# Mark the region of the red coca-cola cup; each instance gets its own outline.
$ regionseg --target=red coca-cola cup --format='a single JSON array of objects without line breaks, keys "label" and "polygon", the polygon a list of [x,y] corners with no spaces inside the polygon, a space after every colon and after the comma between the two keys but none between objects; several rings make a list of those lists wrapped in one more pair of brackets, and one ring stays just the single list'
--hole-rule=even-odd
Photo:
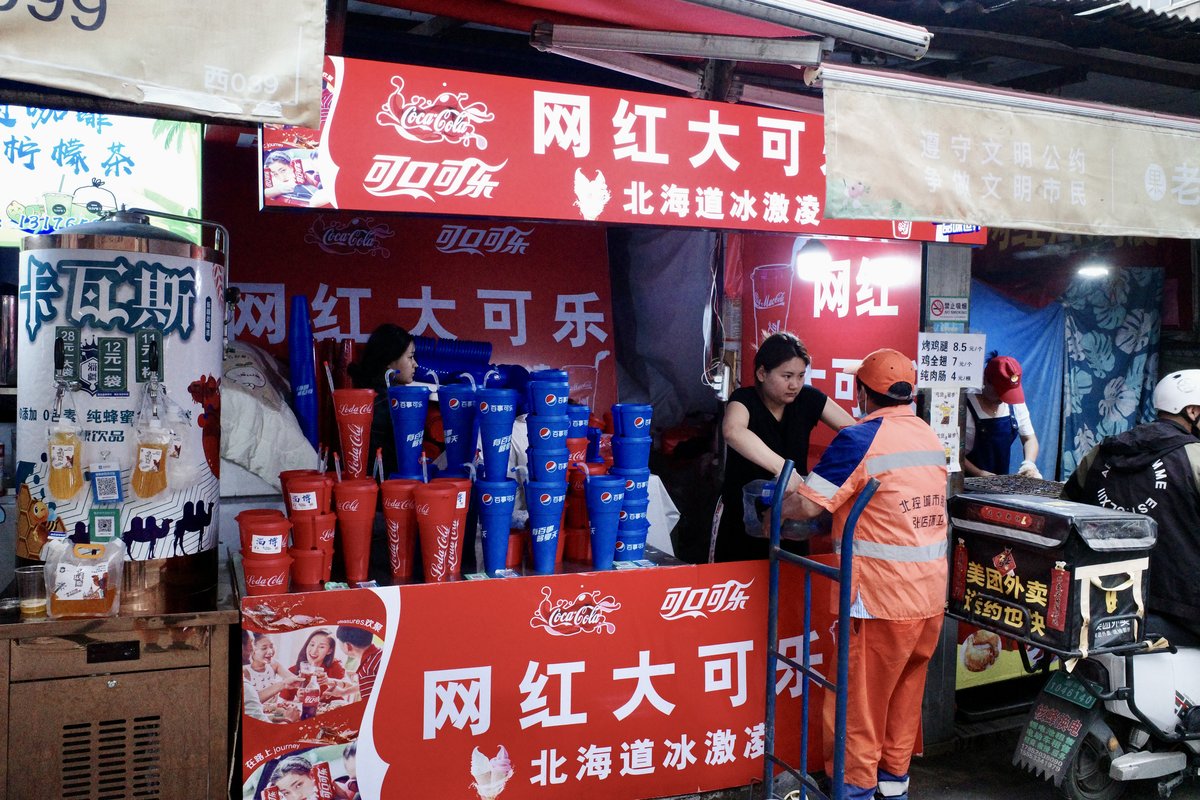
[{"label": "red coca-cola cup", "polygon": [[318,474],[293,477],[286,483],[283,494],[285,504],[288,510],[288,516],[293,519],[299,516],[312,516],[330,512],[330,507],[332,486],[334,482],[332,477]]},{"label": "red coca-cola cup", "polygon": [[586,528],[578,528],[572,527],[565,530],[565,542],[564,556],[569,562],[591,563],[591,553],[590,530]]},{"label": "red coca-cola cup", "polygon": [[331,512],[326,514],[322,514],[311,517],[314,531],[315,545],[322,552],[324,557],[322,579],[328,581],[331,576],[332,558],[334,550],[337,525],[337,515]]},{"label": "red coca-cola cup", "polygon": [[291,571],[292,587],[298,590],[311,590],[320,586],[323,570],[324,555],[320,549],[306,549],[292,548],[287,553],[292,559]]},{"label": "red coca-cola cup", "polygon": [[505,563],[507,569],[519,570],[521,567],[526,547],[525,542],[526,536],[524,530],[510,530],[507,553]]},{"label": "red coca-cola cup", "polygon": [[305,550],[317,549],[316,539],[315,516],[298,516],[292,520],[292,544],[294,548]]},{"label": "red coca-cola cup", "polygon": [[279,478],[282,492],[286,493],[289,481],[294,478],[301,477],[319,476],[321,474],[318,470],[312,469],[296,469],[294,470],[286,470],[279,473]]},{"label": "red coca-cola cup", "polygon": [[341,539],[347,581],[354,583],[367,580],[369,568],[370,544],[379,488],[374,480],[363,478],[347,478],[334,485],[334,503]]},{"label": "red coca-cola cup", "polygon": [[363,478],[368,474],[369,436],[373,416],[376,393],[371,389],[338,389],[333,391],[335,419],[338,425],[341,448],[343,476],[350,478]]},{"label": "red coca-cola cup", "polygon": [[239,530],[243,555],[258,556],[269,556],[282,554],[288,547],[292,526],[289,520],[280,515],[275,516],[253,516],[239,522]]},{"label": "red coca-cola cup", "polygon": [[588,439],[584,437],[570,438],[565,440],[566,446],[568,450],[569,461],[574,462],[585,462],[588,445]]},{"label": "red coca-cola cup", "polygon": [[242,563],[247,595],[254,596],[286,593],[289,589],[289,573],[292,559],[286,552],[278,555],[266,556],[243,556]]},{"label": "red coca-cola cup", "polygon": [[460,571],[468,491],[464,491],[451,481],[438,481],[418,486],[413,490],[413,495],[426,583],[457,581]]},{"label": "red coca-cola cup", "polygon": [[384,481],[380,484],[387,537],[390,565],[394,583],[406,583],[412,580],[416,558],[417,528],[413,491],[422,482],[408,479],[394,479]]},{"label": "red coca-cola cup", "polygon": [[253,525],[253,520],[271,520],[284,519],[283,513],[276,509],[262,508],[244,510],[235,515],[235,520],[238,525],[243,551],[249,551],[248,542],[248,532],[247,525]]}]

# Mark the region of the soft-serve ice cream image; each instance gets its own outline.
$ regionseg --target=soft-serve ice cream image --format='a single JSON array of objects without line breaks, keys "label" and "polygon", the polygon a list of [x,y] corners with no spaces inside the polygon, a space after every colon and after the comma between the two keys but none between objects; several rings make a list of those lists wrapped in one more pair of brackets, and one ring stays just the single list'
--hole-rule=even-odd
[{"label": "soft-serve ice cream image", "polygon": [[507,782],[513,776],[513,769],[511,761],[505,747],[501,746],[496,756],[490,759],[477,748],[473,749],[471,764],[471,772],[474,779],[472,786],[477,792],[480,800],[494,800],[503,790]]}]

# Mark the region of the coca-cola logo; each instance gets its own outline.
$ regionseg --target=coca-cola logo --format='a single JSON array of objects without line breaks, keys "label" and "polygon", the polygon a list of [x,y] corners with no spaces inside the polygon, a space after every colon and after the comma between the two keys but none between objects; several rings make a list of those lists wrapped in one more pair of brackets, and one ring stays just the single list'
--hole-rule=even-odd
[{"label": "coca-cola logo", "polygon": [[373,413],[373,402],[366,402],[361,404],[343,403],[337,405],[337,414],[344,416],[368,415]]},{"label": "coca-cola logo", "polygon": [[766,309],[784,305],[785,301],[785,293],[781,291],[772,295],[761,295],[755,294],[755,307],[759,309]]},{"label": "coca-cola logo", "polygon": [[373,218],[362,218],[356,217],[349,220],[330,219],[322,215],[317,217],[303,238],[306,243],[317,245],[324,252],[335,255],[364,254],[386,258],[390,256],[390,250],[383,245],[384,241],[394,236],[394,232],[390,226],[382,223],[375,223]]},{"label": "coca-cola logo", "polygon": [[343,448],[348,473],[352,475],[361,475],[365,473],[365,467],[363,460],[366,454],[366,427],[362,425],[348,424],[343,426],[349,446]]},{"label": "coca-cola logo", "polygon": [[424,516],[428,516],[430,512],[430,504],[426,503],[421,503],[423,504],[415,505],[415,512],[419,515]]},{"label": "coca-cola logo", "polygon": [[384,498],[383,504],[385,509],[396,510],[407,510],[413,508],[413,500],[410,498]]},{"label": "coca-cola logo", "polygon": [[404,79],[394,75],[391,80],[393,91],[376,117],[378,125],[394,128],[404,139],[425,144],[443,142],[473,146],[481,150],[487,149],[488,142],[476,129],[477,125],[493,121],[496,115],[488,111],[486,104],[479,102],[467,103],[468,93],[444,91],[431,99],[415,94],[407,98],[403,95]]},{"label": "coca-cola logo", "polygon": [[611,594],[601,597],[601,591],[581,592],[572,599],[553,600],[550,587],[543,587],[541,592],[543,597],[530,621],[531,627],[544,629],[553,636],[572,636],[582,633],[611,634],[615,632],[615,626],[607,617],[622,607]]},{"label": "coca-cola logo", "polygon": [[338,502],[338,508],[340,511],[351,512],[356,512],[359,508],[359,500],[357,499],[347,501]]},{"label": "coca-cola logo", "polygon": [[436,582],[448,577],[450,568],[450,560],[452,552],[456,547],[458,536],[458,524],[456,520],[452,525],[436,525],[435,551],[430,568],[430,573]]},{"label": "coca-cola logo", "polygon": [[259,588],[281,588],[285,585],[286,577],[286,569],[269,575],[258,575],[247,573],[245,579],[248,586],[253,586]]}]

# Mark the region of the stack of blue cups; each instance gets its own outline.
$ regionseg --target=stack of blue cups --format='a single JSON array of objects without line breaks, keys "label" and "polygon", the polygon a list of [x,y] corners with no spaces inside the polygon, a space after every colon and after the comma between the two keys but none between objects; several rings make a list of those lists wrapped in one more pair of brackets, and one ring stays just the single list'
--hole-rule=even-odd
[{"label": "stack of blue cups", "polygon": [[608,474],[624,479],[624,496],[619,517],[615,558],[624,562],[643,558],[649,526],[647,514],[650,473],[648,462],[652,441],[650,434],[652,407],[648,404],[617,403],[612,408],[614,434],[612,440],[613,465]]},{"label": "stack of blue cups", "polygon": [[484,467],[484,481],[501,481],[507,479],[511,448],[512,435],[519,399],[516,390],[497,388],[480,388],[475,391],[476,405]]},{"label": "stack of blue cups", "polygon": [[402,385],[388,387],[387,395],[397,459],[397,471],[388,477],[419,480],[422,476],[420,459],[422,454],[423,438],[430,392],[426,387],[411,385]]},{"label": "stack of blue cups", "polygon": [[456,469],[467,463],[473,463],[476,445],[479,437],[479,421],[477,411],[476,389],[474,385],[467,383],[439,386],[438,396],[444,434],[446,464],[449,469]]},{"label": "stack of blue cups", "polygon": [[534,572],[538,574],[554,574],[557,558],[558,544],[567,488],[567,470],[570,454],[566,443],[571,424],[567,412],[569,389],[566,373],[560,370],[540,370],[532,373],[527,387],[529,412],[527,422],[529,445],[526,453],[529,480],[525,488],[527,506],[529,511],[530,539]]}]

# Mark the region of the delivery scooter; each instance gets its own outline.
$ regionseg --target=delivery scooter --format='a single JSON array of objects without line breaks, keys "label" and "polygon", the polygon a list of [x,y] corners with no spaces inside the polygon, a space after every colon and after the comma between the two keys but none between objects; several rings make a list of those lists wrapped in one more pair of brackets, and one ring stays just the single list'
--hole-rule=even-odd
[{"label": "delivery scooter", "polygon": [[1167,798],[1187,780],[1200,777],[1200,647],[1175,647],[1161,640],[1132,645],[1128,652],[1094,654],[1076,661],[1070,671],[1063,669],[1054,672],[1030,712],[1014,757],[1014,763],[1053,778],[1061,793],[1070,800],[1115,800],[1124,794],[1130,781],[1155,780],[1159,797]]}]

